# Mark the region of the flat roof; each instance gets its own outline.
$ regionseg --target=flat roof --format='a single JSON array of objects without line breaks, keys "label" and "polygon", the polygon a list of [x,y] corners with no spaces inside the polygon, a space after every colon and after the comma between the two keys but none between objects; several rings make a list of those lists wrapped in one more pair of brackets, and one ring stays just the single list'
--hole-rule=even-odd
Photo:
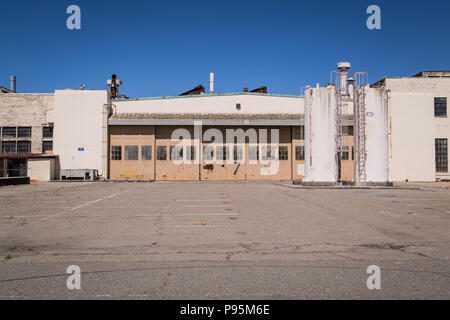
[{"label": "flat roof", "polygon": [[243,92],[237,92],[233,93],[226,93],[204,94],[195,95],[175,96],[168,96],[146,97],[132,98],[126,99],[122,98],[112,99],[112,101],[134,101],[147,100],[168,99],[184,99],[204,97],[217,97],[222,96],[245,95],[259,96],[278,97],[299,98],[303,99],[305,97],[302,95],[295,95],[279,94],[265,93]]}]

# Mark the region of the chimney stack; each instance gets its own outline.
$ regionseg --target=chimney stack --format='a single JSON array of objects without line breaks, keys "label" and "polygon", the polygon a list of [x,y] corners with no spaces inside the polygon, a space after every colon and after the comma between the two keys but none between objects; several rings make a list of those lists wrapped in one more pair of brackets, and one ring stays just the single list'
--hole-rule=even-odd
[{"label": "chimney stack", "polygon": [[343,94],[347,94],[347,86],[348,70],[350,69],[351,65],[351,63],[349,62],[339,62],[337,66],[340,72],[340,89]]},{"label": "chimney stack", "polygon": [[214,72],[210,72],[210,94],[214,94]]},{"label": "chimney stack", "polygon": [[16,92],[16,76],[12,75],[10,77],[10,90],[13,90],[11,91]]}]

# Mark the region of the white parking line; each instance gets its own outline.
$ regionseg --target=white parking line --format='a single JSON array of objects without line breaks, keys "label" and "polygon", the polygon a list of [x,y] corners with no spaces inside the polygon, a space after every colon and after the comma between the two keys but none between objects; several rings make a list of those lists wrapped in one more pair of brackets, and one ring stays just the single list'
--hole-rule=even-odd
[{"label": "white parking line", "polygon": [[174,201],[179,202],[209,202],[220,201],[229,200],[226,198],[219,199],[221,198],[217,199],[177,199]]},{"label": "white parking line", "polygon": [[62,211],[58,213],[54,214],[42,219],[35,222],[36,223],[42,222],[62,215],[81,208],[89,205],[93,203],[95,203],[111,198],[123,193],[122,191],[121,193],[117,193],[112,195],[106,196],[102,198],[88,202],[78,206],[71,208],[67,210]]},{"label": "white parking line", "polygon": [[198,228],[215,227],[241,227],[237,225],[182,225],[180,226],[168,226],[168,228]]}]

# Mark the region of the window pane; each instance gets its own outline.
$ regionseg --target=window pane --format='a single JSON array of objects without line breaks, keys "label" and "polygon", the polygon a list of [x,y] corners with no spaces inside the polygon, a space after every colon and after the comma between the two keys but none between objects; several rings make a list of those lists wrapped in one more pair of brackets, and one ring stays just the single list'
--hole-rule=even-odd
[{"label": "window pane", "polygon": [[255,161],[259,160],[259,148],[256,146],[249,146],[249,160]]},{"label": "window pane", "polygon": [[262,160],[275,160],[275,147],[266,146],[262,146],[261,148],[262,154]]},{"label": "window pane", "polygon": [[296,160],[301,161],[301,160],[305,160],[304,151],[304,146],[296,146],[295,149],[296,156]]},{"label": "window pane", "polygon": [[241,161],[243,159],[242,154],[242,146],[234,146],[233,151],[233,157],[234,161]]},{"label": "window pane", "polygon": [[157,160],[166,160],[167,158],[167,147],[165,146],[158,146],[157,149]]},{"label": "window pane", "polygon": [[17,136],[16,133],[17,128],[15,127],[3,127],[2,130],[2,137],[5,138],[15,138]]},{"label": "window pane", "polygon": [[16,153],[16,141],[3,141],[2,144],[2,153],[5,154],[12,154]]},{"label": "window pane", "polygon": [[187,155],[187,160],[192,160],[190,161],[196,160],[196,150],[195,146],[187,146],[187,153],[186,157]]},{"label": "window pane", "polygon": [[447,115],[447,98],[445,97],[436,97],[435,99],[434,97],[435,109],[435,116],[444,117],[448,116]]},{"label": "window pane", "polygon": [[46,150],[53,150],[53,141],[43,141],[42,148],[42,153],[45,153]]},{"label": "window pane", "polygon": [[138,160],[138,146],[125,146],[125,160]]},{"label": "window pane", "polygon": [[279,160],[288,160],[288,147],[286,146],[280,146],[279,149]]},{"label": "window pane", "polygon": [[216,149],[216,160],[220,161],[224,161],[229,160],[230,157],[229,148],[228,146],[217,146]]},{"label": "window pane", "polygon": [[144,160],[151,160],[152,158],[152,146],[142,146],[141,153],[141,159]]},{"label": "window pane", "polygon": [[435,139],[435,154],[436,172],[448,172],[448,140],[446,139]]},{"label": "window pane", "polygon": [[203,149],[203,160],[213,160],[214,157],[213,152],[213,146],[204,146]]},{"label": "window pane", "polygon": [[47,127],[43,127],[43,138],[53,138],[53,127],[51,126]]},{"label": "window pane", "polygon": [[111,146],[111,160],[121,160],[121,146]]},{"label": "window pane", "polygon": [[18,137],[31,137],[31,127],[18,127]]},{"label": "window pane", "polygon": [[180,161],[178,160],[183,160],[183,147],[181,146],[170,146],[170,160],[175,160]]},{"label": "window pane", "polygon": [[17,153],[20,154],[27,154],[31,153],[31,141],[18,141],[17,144]]}]

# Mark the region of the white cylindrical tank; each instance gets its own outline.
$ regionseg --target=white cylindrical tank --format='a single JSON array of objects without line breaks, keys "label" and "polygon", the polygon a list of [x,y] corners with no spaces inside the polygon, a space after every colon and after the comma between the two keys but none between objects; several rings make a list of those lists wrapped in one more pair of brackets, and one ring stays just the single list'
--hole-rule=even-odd
[{"label": "white cylindrical tank", "polygon": [[336,147],[335,138],[336,129],[335,120],[335,86],[328,86],[325,88],[316,88],[305,91],[305,175],[304,182],[323,182],[332,183],[336,182],[336,170],[335,151]]},{"label": "white cylindrical tank", "polygon": [[389,180],[388,161],[388,116],[386,100],[386,92],[384,88],[371,88],[367,87],[366,106],[366,148],[367,152],[366,165],[367,182],[386,182]]}]

